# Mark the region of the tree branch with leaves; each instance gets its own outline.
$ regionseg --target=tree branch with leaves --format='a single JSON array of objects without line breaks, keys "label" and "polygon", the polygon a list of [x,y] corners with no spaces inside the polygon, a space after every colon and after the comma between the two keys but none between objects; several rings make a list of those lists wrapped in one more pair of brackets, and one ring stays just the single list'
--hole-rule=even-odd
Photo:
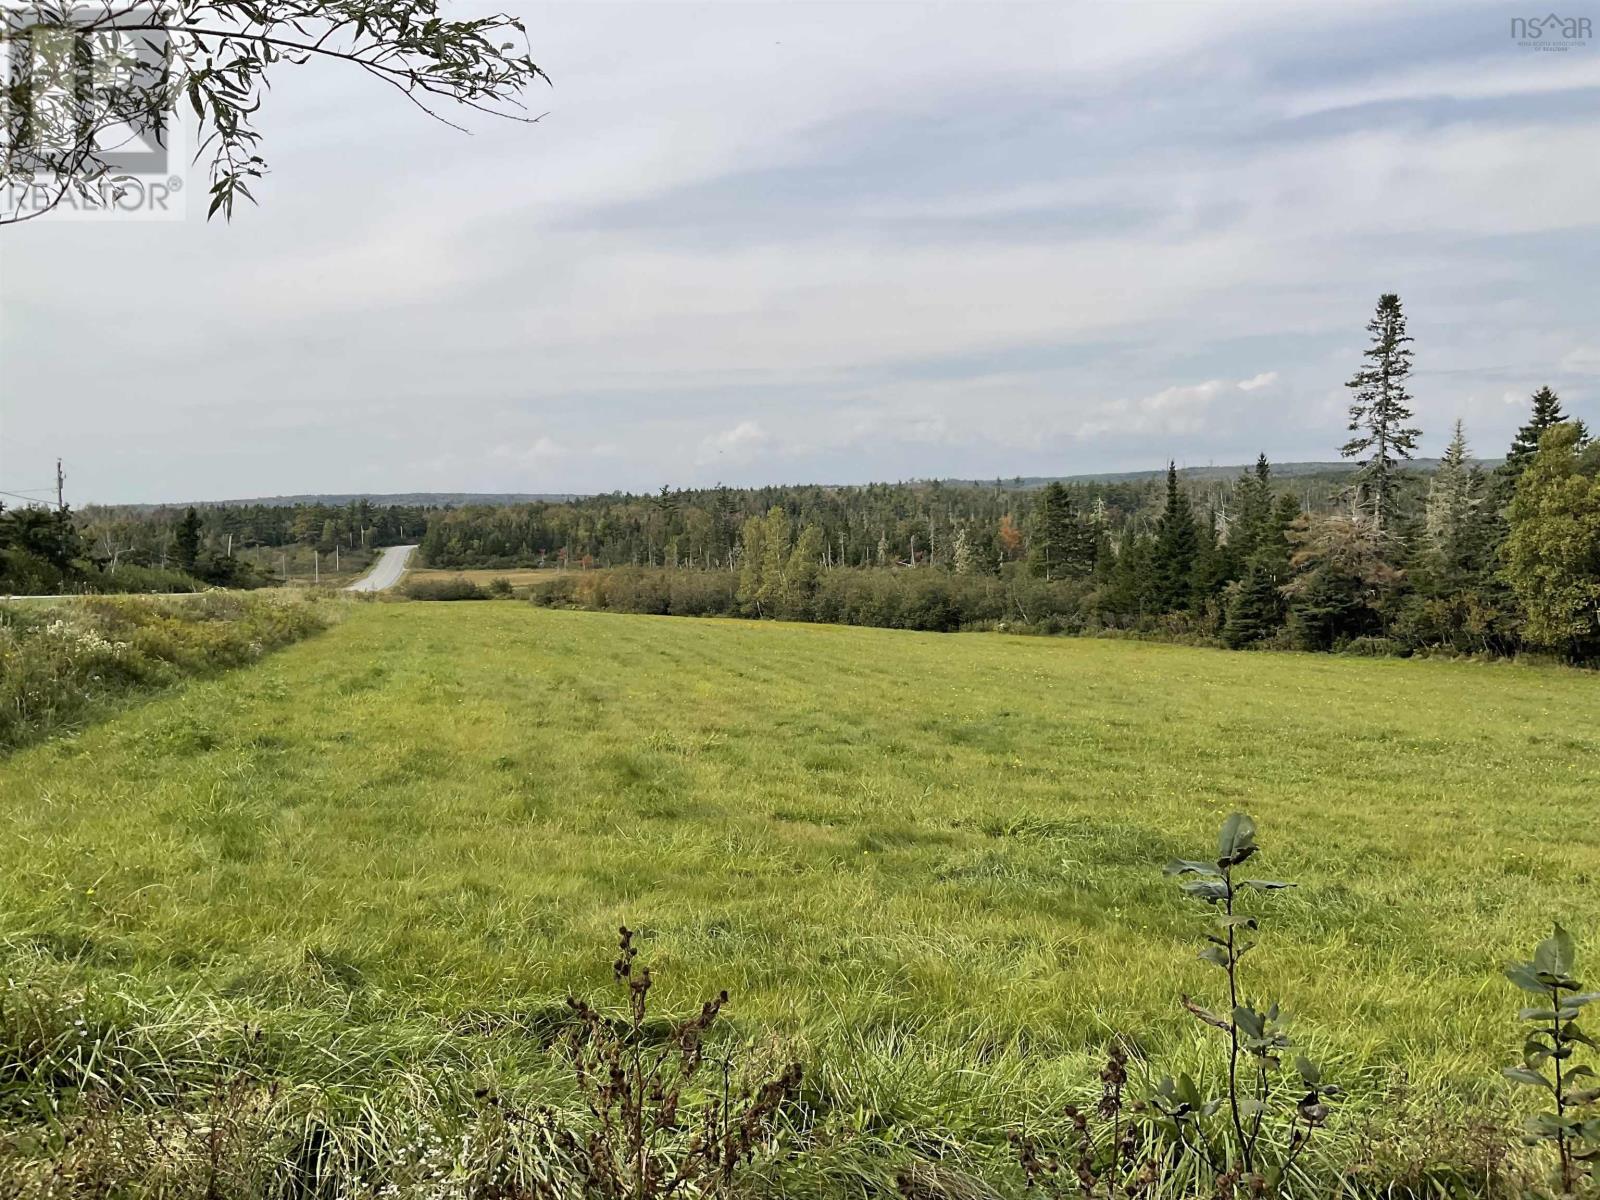
[{"label": "tree branch with leaves", "polygon": [[525,25],[508,14],[447,20],[437,0],[190,0],[142,5],[123,0],[101,0],[86,7],[68,0],[46,0],[28,7],[0,9],[0,35],[14,68],[0,96],[0,187],[43,189],[45,202],[26,208],[0,207],[0,225],[32,218],[74,196],[102,203],[119,188],[118,149],[132,141],[166,146],[169,124],[180,110],[197,123],[197,160],[209,164],[210,215],[231,216],[238,197],[255,202],[249,186],[267,170],[256,120],[277,69],[319,60],[346,65],[401,93],[422,112],[456,129],[463,127],[445,114],[463,109],[516,121],[535,122],[523,98],[529,86],[548,77],[531,59]]}]

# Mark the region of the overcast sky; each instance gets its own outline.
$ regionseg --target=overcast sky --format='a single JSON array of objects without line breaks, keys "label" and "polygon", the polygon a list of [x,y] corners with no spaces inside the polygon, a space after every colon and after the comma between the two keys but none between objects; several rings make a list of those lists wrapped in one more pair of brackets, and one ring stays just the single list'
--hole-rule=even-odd
[{"label": "overcast sky", "polygon": [[1557,54],[1517,46],[1507,4],[1221,3],[611,3],[517,5],[554,85],[534,101],[550,115],[533,127],[474,120],[470,138],[433,124],[371,81],[334,69],[281,69],[261,117],[272,174],[231,224],[30,224],[0,231],[0,490],[43,487],[63,456],[75,503],[356,491],[594,491],[674,485],[1062,474],[1253,460],[1331,459],[1344,437],[1345,389],[1379,293],[1399,291],[1411,320],[1423,452],[1437,453],[1458,415],[1480,454],[1500,455],[1535,386],[1552,384],[1574,412],[1600,422],[1600,40]]}]

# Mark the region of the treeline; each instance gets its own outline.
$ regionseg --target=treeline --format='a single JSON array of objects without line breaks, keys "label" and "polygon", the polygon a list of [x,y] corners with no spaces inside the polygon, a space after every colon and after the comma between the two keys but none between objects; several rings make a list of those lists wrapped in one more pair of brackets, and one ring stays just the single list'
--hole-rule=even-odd
[{"label": "treeline", "polygon": [[276,552],[312,551],[331,556],[343,549],[359,551],[419,538],[431,511],[421,506],[377,506],[360,499],[347,505],[306,504],[284,507],[262,504],[140,508],[90,506],[81,511],[39,505],[0,511],[0,593],[188,591],[208,586],[253,587],[276,582]]},{"label": "treeline", "polygon": [[[1399,298],[1386,294],[1368,328],[1373,341],[1351,387],[1350,439],[1341,452],[1356,463],[1346,483],[1314,503],[1279,486],[1264,455],[1229,487],[1207,494],[1185,486],[1169,463],[1165,485],[1047,486],[1019,513],[1017,494],[940,488],[784,489],[762,515],[745,515],[722,555],[682,556],[674,522],[707,511],[686,493],[664,493],[653,501],[614,500],[648,531],[644,565],[555,578],[534,588],[535,601],[638,612],[734,615],[942,630],[1011,624],[1048,630],[1128,630],[1250,646],[1388,653],[1440,647],[1463,653],[1509,654],[1532,647],[1579,661],[1600,659],[1600,448],[1547,387],[1534,394],[1527,421],[1493,470],[1474,460],[1459,421],[1446,454],[1429,478],[1403,470],[1421,433],[1411,426],[1411,344]],[[541,511],[461,512],[436,518],[424,543],[434,563],[498,565],[462,557],[471,545],[511,546],[513,530],[554,532]],[[760,493],[709,493],[722,528]]]}]

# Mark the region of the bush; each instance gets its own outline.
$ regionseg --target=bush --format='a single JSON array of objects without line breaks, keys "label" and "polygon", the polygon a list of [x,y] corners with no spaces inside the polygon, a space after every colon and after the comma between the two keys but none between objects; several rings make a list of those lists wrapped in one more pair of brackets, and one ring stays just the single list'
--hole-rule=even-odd
[{"label": "bush", "polygon": [[1403,643],[1391,638],[1372,636],[1360,636],[1352,639],[1340,648],[1340,653],[1349,656],[1378,658],[1404,656],[1410,652]]},{"label": "bush", "polygon": [[485,600],[490,598],[490,592],[462,576],[439,580],[412,580],[403,587],[403,594],[409,599],[423,601],[442,601]]},{"label": "bush", "polygon": [[[1058,581],[1049,582],[1019,573],[1004,578],[993,575],[958,575],[931,569],[907,570],[836,568],[820,573],[810,593],[787,596],[778,611],[765,614],[792,620],[941,632],[997,626],[1001,621],[1020,631],[1081,633],[1085,625],[1082,584]],[[534,583],[528,594],[534,605],[661,615],[702,616],[754,616],[737,601],[739,572],[724,569],[700,570],[636,567],[624,567],[558,574]]]},{"label": "bush", "polygon": [[88,597],[43,607],[0,606],[0,751],[71,725],[112,697],[168,685],[184,678],[254,661],[267,651],[309,635],[327,625],[325,608],[283,593],[254,596],[215,592],[189,598],[164,600],[128,597]]}]

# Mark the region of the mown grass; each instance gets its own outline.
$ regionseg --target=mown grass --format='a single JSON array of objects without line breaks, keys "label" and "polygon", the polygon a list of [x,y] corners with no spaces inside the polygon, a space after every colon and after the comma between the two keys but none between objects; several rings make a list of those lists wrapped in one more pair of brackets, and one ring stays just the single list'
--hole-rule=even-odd
[{"label": "mown grass", "polygon": [[[726,986],[741,1035],[790,1048],[809,1064],[811,1096],[869,1158],[948,1155],[1007,1187],[1005,1126],[1056,1121],[1060,1098],[1093,1085],[1093,1065],[1113,1032],[1127,1035],[1158,1071],[1219,1061],[1176,997],[1214,994],[1219,979],[1193,956],[1202,915],[1160,873],[1169,857],[1206,855],[1226,812],[1247,809],[1262,827],[1263,871],[1301,885],[1272,899],[1266,944],[1246,962],[1260,995],[1284,998],[1300,1036],[1352,1090],[1347,1150],[1397,1172],[1410,1160],[1470,1155],[1468,1121],[1504,1121],[1510,1101],[1496,1069],[1516,1056],[1515,997],[1498,970],[1560,918],[1600,954],[1599,689],[1592,674],[1512,666],[1233,654],[1158,645],[569,613],[505,603],[359,605],[329,634],[0,763],[0,913],[13,975],[220,1008],[219,1030],[250,1017],[271,1031],[277,1071],[362,1094],[418,1079],[465,1094],[485,1077],[536,1098],[562,1094],[545,1046],[568,993],[602,994],[616,925],[638,928],[664,1006],[683,1011]],[[859,1164],[804,1186],[821,1193],[860,1190]]]}]

